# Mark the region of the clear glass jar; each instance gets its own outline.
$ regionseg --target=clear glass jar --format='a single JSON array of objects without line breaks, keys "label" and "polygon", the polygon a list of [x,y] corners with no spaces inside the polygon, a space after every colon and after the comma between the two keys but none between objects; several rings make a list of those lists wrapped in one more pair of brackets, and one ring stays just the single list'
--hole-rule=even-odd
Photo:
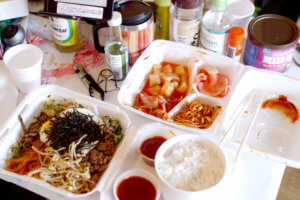
[{"label": "clear glass jar", "polygon": [[193,46],[197,46],[199,42],[199,34],[202,15],[203,9],[203,0],[172,0],[172,3],[170,7],[170,24],[169,39],[183,44],[188,44]]}]

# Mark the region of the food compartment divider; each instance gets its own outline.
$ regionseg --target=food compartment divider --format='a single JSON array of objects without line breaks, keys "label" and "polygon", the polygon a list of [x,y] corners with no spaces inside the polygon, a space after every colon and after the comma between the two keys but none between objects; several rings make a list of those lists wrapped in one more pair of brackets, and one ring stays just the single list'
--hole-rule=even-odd
[{"label": "food compartment divider", "polygon": [[[84,198],[98,192],[103,192],[106,182],[113,178],[114,178],[114,171],[120,164],[123,160],[123,155],[129,145],[130,141],[126,138],[129,134],[130,120],[126,113],[122,111],[116,106],[109,104],[79,93],[57,86],[47,85],[49,86],[44,86],[28,94],[15,110],[5,125],[3,130],[9,130],[0,139],[0,144],[2,151],[0,151],[0,174],[3,179],[21,186],[40,194],[48,198],[55,199],[69,199]],[[102,175],[94,189],[91,192],[83,194],[74,194],[57,188],[49,184],[35,178],[24,176],[8,171],[4,168],[6,159],[11,155],[10,150],[11,146],[15,144],[19,139],[19,135],[23,133],[20,123],[18,120],[18,115],[21,114],[26,127],[33,121],[33,117],[37,116],[41,110],[44,102],[52,99],[57,100],[64,100],[76,102],[90,109],[96,113],[101,117],[107,115],[119,119],[122,125],[124,137],[110,162],[108,167]]]}]

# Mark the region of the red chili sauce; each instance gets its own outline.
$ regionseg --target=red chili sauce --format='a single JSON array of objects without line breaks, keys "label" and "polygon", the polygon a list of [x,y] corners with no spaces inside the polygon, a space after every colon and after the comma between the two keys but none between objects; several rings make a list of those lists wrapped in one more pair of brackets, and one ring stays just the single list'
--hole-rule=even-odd
[{"label": "red chili sauce", "polygon": [[157,151],[159,147],[160,147],[162,143],[166,141],[166,138],[159,136],[155,136],[150,138],[149,138],[145,140],[142,144],[140,148],[141,153],[145,155],[145,156],[149,158],[154,159]]},{"label": "red chili sauce", "polygon": [[117,195],[120,200],[155,200],[156,194],[156,190],[153,184],[148,180],[142,177],[134,176],[132,176],[120,182],[117,188]]},{"label": "red chili sauce", "polygon": [[264,108],[268,108],[275,109],[281,112],[290,119],[292,123],[296,122],[297,121],[299,117],[299,113],[295,105],[287,100],[287,97],[283,95],[279,95],[279,97],[277,98],[273,98],[269,99],[264,102],[263,102],[262,106],[263,110]]}]

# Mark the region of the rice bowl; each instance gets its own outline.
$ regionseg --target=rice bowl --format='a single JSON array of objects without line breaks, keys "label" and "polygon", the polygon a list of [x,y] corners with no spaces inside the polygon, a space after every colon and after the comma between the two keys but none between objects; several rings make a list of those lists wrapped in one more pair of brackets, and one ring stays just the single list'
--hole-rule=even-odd
[{"label": "rice bowl", "polygon": [[[208,139],[200,136],[192,135],[180,135],[170,139],[161,145],[157,152],[155,159],[155,169],[159,177],[166,186],[168,192],[163,193],[168,199],[176,197],[176,199],[185,199],[191,196],[209,198],[223,181],[227,168],[226,162],[224,154],[218,146]],[[173,197],[169,197],[169,195],[174,195]]]}]

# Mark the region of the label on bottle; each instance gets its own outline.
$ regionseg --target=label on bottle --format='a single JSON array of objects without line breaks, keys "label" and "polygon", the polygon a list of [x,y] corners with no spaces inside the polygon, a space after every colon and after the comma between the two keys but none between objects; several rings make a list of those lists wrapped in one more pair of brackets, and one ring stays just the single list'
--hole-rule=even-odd
[{"label": "label on bottle", "polygon": [[280,71],[280,72],[284,71],[288,67],[291,62],[293,58],[294,51],[296,47],[296,45],[286,49],[269,49],[264,47],[257,44],[248,37],[244,56],[244,63],[248,65],[254,66],[258,68],[266,69],[276,71]]},{"label": "label on bottle", "polygon": [[234,59],[235,60],[239,61],[240,59],[242,47],[240,46],[241,47],[237,46],[239,47],[233,47],[230,45],[228,45],[227,54],[225,54],[229,57]]},{"label": "label on bottle", "polygon": [[60,3],[57,3],[57,13],[60,14],[67,15],[84,17],[91,18],[103,18],[103,12],[104,12],[103,8],[99,7],[82,5],[78,5],[69,3],[58,2]]},{"label": "label on bottle", "polygon": [[53,1],[60,2],[75,4],[88,5],[95,6],[99,6],[106,7],[107,5],[107,0],[55,0]]},{"label": "label on bottle", "polygon": [[185,21],[179,20],[175,18],[172,16],[170,16],[170,29],[169,33],[170,35],[170,39],[179,43],[192,45],[193,46],[197,46],[198,44],[199,29],[200,23],[200,19],[191,21]]},{"label": "label on bottle", "polygon": [[106,55],[106,62],[108,66],[109,66],[112,71],[114,75],[114,79],[119,80],[120,80],[124,79],[127,73],[128,69],[128,53],[126,53],[122,55],[113,55],[106,52],[105,57]]},{"label": "label on bottle", "polygon": [[75,44],[80,41],[79,40],[78,32],[77,21],[68,19],[58,18],[51,17],[50,19],[51,29],[51,34],[53,38],[53,41],[59,45],[64,46],[70,46]]},{"label": "label on bottle", "polygon": [[233,58],[235,57],[236,48],[233,47],[229,45],[228,47],[227,54],[228,57]]},{"label": "label on bottle", "polygon": [[226,50],[228,34],[229,30],[227,31],[214,31],[209,29],[202,24],[201,29],[200,38],[201,46],[211,51],[215,52],[219,54],[225,54],[225,50]]}]

